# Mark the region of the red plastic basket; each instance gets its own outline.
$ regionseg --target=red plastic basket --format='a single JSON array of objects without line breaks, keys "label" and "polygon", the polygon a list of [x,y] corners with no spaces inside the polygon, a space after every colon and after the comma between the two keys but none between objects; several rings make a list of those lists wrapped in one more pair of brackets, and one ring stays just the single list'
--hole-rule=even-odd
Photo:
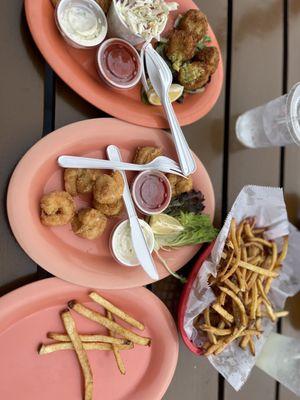
[{"label": "red plastic basket", "polygon": [[185,312],[186,312],[187,303],[192,286],[201,267],[204,261],[207,259],[211,252],[214,245],[213,241],[200,255],[193,268],[189,275],[188,280],[185,285],[182,292],[179,303],[178,310],[178,327],[183,340],[185,344],[191,352],[199,356],[203,354],[203,350],[195,346],[186,335],[183,325]]}]

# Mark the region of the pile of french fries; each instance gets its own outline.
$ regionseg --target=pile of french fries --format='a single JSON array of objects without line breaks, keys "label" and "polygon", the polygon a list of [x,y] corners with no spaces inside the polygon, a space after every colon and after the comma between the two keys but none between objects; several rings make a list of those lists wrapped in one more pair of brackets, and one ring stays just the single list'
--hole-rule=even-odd
[{"label": "pile of french fries", "polygon": [[[93,310],[74,300],[68,301],[68,309],[65,309],[61,314],[62,321],[66,331],[65,333],[48,332],[47,337],[56,341],[49,344],[42,344],[38,351],[40,355],[48,354],[62,350],[74,350],[76,354],[83,373],[85,387],[84,400],[93,400],[93,376],[91,367],[87,355],[87,351],[91,350],[112,351],[114,355],[119,370],[123,375],[127,372],[121,356],[121,351],[133,349],[135,344],[146,346],[151,346],[151,339],[135,333],[116,322],[114,316],[124,321],[128,324],[142,331],[145,328],[143,324],[117,307],[95,292],[91,292],[88,296],[105,309],[106,315],[100,313]],[[100,324],[108,330],[108,335],[96,334],[79,334],[70,309],[85,317]]]},{"label": "pile of french fries", "polygon": [[268,296],[273,279],[278,277],[283,261],[287,255],[288,245],[288,236],[284,237],[282,250],[279,254],[276,242],[265,239],[264,234],[267,228],[256,228],[254,219],[249,218],[243,220],[238,226],[232,218],[229,235],[225,244],[220,263],[217,268],[217,277],[210,276],[209,282],[216,297],[215,302],[205,309],[203,313],[196,318],[194,325],[207,339],[203,346],[206,355],[219,355],[231,343],[235,340],[239,341],[239,346],[244,350],[249,349],[252,355],[255,355],[255,337],[259,338],[262,333],[262,318],[268,318],[274,322],[279,318],[289,315],[286,311],[275,312]]}]

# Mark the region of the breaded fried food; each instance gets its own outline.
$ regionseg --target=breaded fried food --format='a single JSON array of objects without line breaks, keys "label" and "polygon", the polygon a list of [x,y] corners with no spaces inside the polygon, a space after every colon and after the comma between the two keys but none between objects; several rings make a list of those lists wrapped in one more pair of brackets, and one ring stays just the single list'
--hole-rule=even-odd
[{"label": "breaded fried food", "polygon": [[70,194],[64,191],[54,191],[50,193],[43,196],[40,202],[40,206],[41,212],[40,216],[42,224],[49,226],[59,226],[67,224],[71,221],[74,216],[76,207],[73,199]]},{"label": "breaded fried food", "polygon": [[170,183],[172,191],[172,197],[180,195],[181,193],[190,192],[193,188],[193,181],[191,175],[186,178],[181,177],[173,174],[167,174],[167,177]]},{"label": "breaded fried food", "polygon": [[195,54],[197,41],[192,35],[187,32],[183,30],[174,30],[169,39],[168,45],[166,50],[166,54],[172,63],[174,70],[178,71],[183,63],[193,58],[194,54]]},{"label": "breaded fried food", "polygon": [[119,216],[122,212],[124,208],[124,204],[122,199],[117,200],[115,203],[109,204],[101,204],[96,200],[94,198],[93,203],[93,205],[95,209],[99,211],[103,214],[108,217],[114,217]]},{"label": "breaded fried food", "polygon": [[100,6],[106,15],[106,13],[107,13],[109,9],[111,4],[111,0],[95,0]]},{"label": "breaded fried food", "polygon": [[185,90],[194,90],[199,89],[206,85],[209,81],[210,77],[210,73],[208,69],[204,64],[198,61],[195,61],[191,63],[186,63],[180,68],[178,78],[180,85],[184,86]]},{"label": "breaded fried food", "polygon": [[87,239],[92,240],[96,239],[101,236],[105,229],[107,224],[107,218],[99,211],[95,209],[91,208],[87,208],[81,210],[76,214],[72,220],[71,224],[73,232],[77,235],[83,238]]},{"label": "breaded fried food", "polygon": [[64,170],[64,178],[65,190],[72,196],[76,196],[79,194],[84,194],[93,192],[93,187],[97,178],[102,174],[100,170],[94,169],[75,169],[71,168]]},{"label": "breaded fried food", "polygon": [[210,75],[214,74],[218,66],[220,58],[218,49],[214,46],[208,46],[210,47],[205,47],[195,54],[194,60],[201,62],[208,70],[210,74]]},{"label": "breaded fried food", "polygon": [[197,42],[201,40],[205,35],[207,33],[208,27],[208,23],[207,18],[205,14],[199,10],[193,9],[191,9],[186,12],[184,16],[180,20],[178,28],[181,30],[185,31],[188,35],[192,36],[196,41]]},{"label": "breaded fried food", "polygon": [[124,188],[124,182],[121,173],[118,171],[116,171],[111,174],[113,175],[102,174],[97,178],[95,183],[93,192],[95,200],[100,204],[113,204],[120,200],[122,196]]},{"label": "breaded fried food", "polygon": [[138,164],[144,164],[148,163],[152,161],[163,154],[161,148],[154,147],[148,146],[144,146],[146,147],[138,147],[135,154],[133,161],[133,163]]}]

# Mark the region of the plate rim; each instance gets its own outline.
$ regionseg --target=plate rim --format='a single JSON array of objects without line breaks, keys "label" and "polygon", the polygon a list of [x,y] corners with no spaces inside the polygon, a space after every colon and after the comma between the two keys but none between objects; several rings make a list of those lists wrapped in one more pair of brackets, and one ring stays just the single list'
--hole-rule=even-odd
[{"label": "plate rim", "polygon": [[[167,121],[162,111],[157,118],[151,114],[144,113],[143,120],[137,119],[133,116],[128,118],[128,109],[124,109],[120,112],[115,112],[111,104],[105,101],[105,96],[96,99],[88,93],[87,87],[75,83],[80,81],[73,75],[66,71],[58,65],[56,60],[55,51],[50,52],[48,48],[46,50],[39,32],[35,27],[35,18],[31,16],[30,7],[38,0],[24,0],[25,4],[25,14],[29,29],[36,45],[44,58],[49,64],[58,76],[76,93],[86,101],[96,107],[98,110],[103,111],[115,117],[137,125],[159,129],[164,129],[169,128]],[[189,125],[199,120],[207,115],[215,105],[220,96],[222,90],[224,78],[224,71],[222,55],[219,43],[209,23],[209,34],[213,37],[214,44],[219,50],[220,60],[218,68],[214,75],[217,77],[216,83],[216,87],[209,103],[208,102],[203,106],[183,117],[177,114],[181,126]],[[195,2],[191,0],[194,9],[200,9]]]},{"label": "plate rim", "polygon": [[[36,300],[34,295],[42,296],[50,290],[56,292],[61,286],[61,290],[72,287],[83,290],[87,290],[90,289],[63,280],[56,277],[52,277],[32,282],[11,291],[0,298],[0,320],[9,316],[10,312],[19,307],[18,302],[22,302],[23,307]],[[172,359],[167,362],[171,367],[163,385],[157,393],[157,400],[160,400],[167,390],[173,378],[177,366],[179,354],[179,337],[177,327],[173,317],[167,307],[158,296],[157,296],[145,287],[135,287],[122,290],[124,293],[125,291],[132,292],[140,292],[150,298],[160,307],[160,310],[167,324],[173,332],[174,336],[174,347],[172,352],[170,352]],[[104,289],[103,292],[118,292],[120,289]],[[14,323],[13,321],[5,330],[10,328]],[[24,318],[32,314],[28,313]],[[27,304],[23,304],[27,301],[28,300]],[[3,317],[3,310],[5,311]]]}]

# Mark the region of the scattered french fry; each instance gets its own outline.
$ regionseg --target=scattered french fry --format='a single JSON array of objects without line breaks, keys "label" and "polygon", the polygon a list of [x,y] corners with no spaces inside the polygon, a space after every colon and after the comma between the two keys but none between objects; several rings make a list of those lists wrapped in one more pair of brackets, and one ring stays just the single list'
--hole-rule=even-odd
[{"label": "scattered french fry", "polygon": [[[74,346],[73,346],[72,342],[55,342],[57,343],[46,344],[48,345],[42,344],[37,352],[41,355],[48,354],[58,351],[67,350],[74,350]],[[110,343],[88,342],[82,342],[84,350],[113,351],[112,344]],[[116,348],[119,350],[129,350],[133,348],[134,347],[132,343],[128,343],[130,344],[115,344]]]},{"label": "scattered french fry", "polygon": [[[109,336],[94,334],[89,335],[83,334],[79,335],[82,342],[85,343],[89,342],[98,343],[96,342],[105,343],[112,343],[120,345],[124,345],[132,343],[130,341],[126,339],[116,338]],[[59,333],[49,332],[47,335],[48,338],[51,339],[61,342],[70,342],[70,339],[68,335]]]},{"label": "scattered french fry", "polygon": [[[115,344],[112,344],[112,348],[117,365],[120,372],[124,375],[126,374],[126,369],[122,358],[120,352],[118,348]],[[114,321],[112,314],[110,311],[107,311],[107,316],[109,320]],[[110,330],[110,334],[112,334]]]},{"label": "scattered french fry", "polygon": [[61,315],[65,328],[71,340],[73,346],[76,353],[83,372],[85,385],[85,394],[84,396],[85,400],[93,400],[93,377],[92,372],[86,352],[80,339],[80,337],[77,331],[76,326],[70,311],[66,310]]},{"label": "scattered french fry", "polygon": [[119,308],[115,306],[110,302],[95,292],[90,292],[89,296],[92,300],[99,304],[103,307],[108,311],[109,311],[113,314],[127,323],[138,329],[142,331],[145,328],[143,324],[132,317]]},{"label": "scattered french fry", "polygon": [[74,300],[73,300],[68,303],[69,308],[84,316],[89,319],[98,323],[106,328],[115,334],[122,336],[127,339],[134,343],[145,346],[150,346],[151,342],[151,339],[146,337],[141,336],[127,329],[115,322],[110,320],[99,313],[95,311],[88,308]]}]

